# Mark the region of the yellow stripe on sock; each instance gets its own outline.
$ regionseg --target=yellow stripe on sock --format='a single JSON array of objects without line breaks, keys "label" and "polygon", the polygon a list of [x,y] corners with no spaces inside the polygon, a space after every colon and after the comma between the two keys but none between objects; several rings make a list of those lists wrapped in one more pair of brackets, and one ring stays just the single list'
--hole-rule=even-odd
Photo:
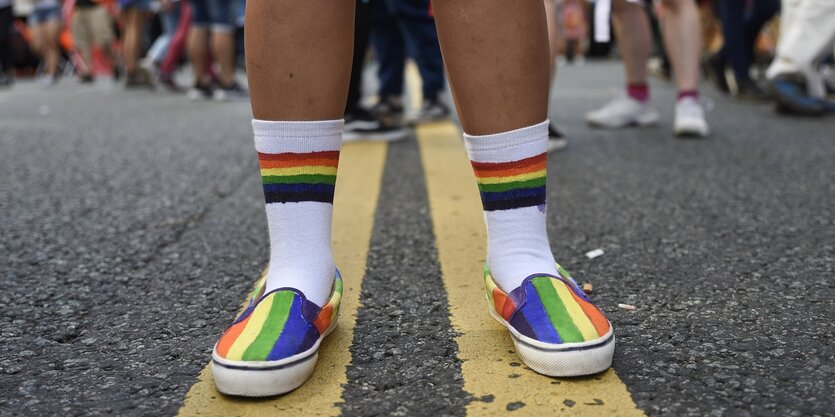
[{"label": "yellow stripe on sock", "polygon": [[546,175],[546,170],[545,169],[533,172],[526,174],[522,174],[514,176],[496,177],[487,177],[479,178],[478,181],[481,184],[495,184],[531,180],[529,179],[541,178]]},{"label": "yellow stripe on sock", "polygon": [[569,289],[562,283],[557,280],[551,279],[552,284],[575,325],[586,341],[593,340],[600,337],[593,325],[580,306],[571,294]]},{"label": "yellow stripe on sock", "polygon": [[337,167],[309,166],[305,166],[303,167],[279,168],[269,168],[261,169],[260,172],[262,176],[278,176],[301,175],[337,175]]},{"label": "yellow stripe on sock", "polygon": [[260,302],[251,315],[243,331],[229,349],[226,359],[231,360],[241,360],[244,353],[251,343],[255,340],[262,329],[271,309],[272,304],[275,298],[275,294],[271,294],[267,298]]}]

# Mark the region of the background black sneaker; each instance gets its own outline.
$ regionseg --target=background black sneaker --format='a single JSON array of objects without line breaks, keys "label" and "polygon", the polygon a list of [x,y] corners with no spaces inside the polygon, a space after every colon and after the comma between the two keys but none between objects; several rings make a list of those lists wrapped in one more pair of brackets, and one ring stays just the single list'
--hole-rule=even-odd
[{"label": "background black sneaker", "polygon": [[449,117],[450,113],[449,107],[437,98],[432,98],[428,99],[424,98],[420,111],[409,120],[410,123],[415,124],[438,121],[446,119]]},{"label": "background black sneaker", "polygon": [[374,129],[378,127],[380,123],[376,117],[367,109],[361,107],[357,107],[346,111],[344,118],[344,132],[353,131],[357,129]]},{"label": "background black sneaker", "polygon": [[213,87],[209,84],[195,83],[193,87],[187,92],[187,96],[193,101],[202,100],[200,99],[208,100],[212,99],[213,95]]}]

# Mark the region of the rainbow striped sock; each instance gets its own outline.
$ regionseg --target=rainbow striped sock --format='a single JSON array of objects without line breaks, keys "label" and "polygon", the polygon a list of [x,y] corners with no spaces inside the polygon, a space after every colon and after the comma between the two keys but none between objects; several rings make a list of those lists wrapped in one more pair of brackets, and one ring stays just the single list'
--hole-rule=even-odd
[{"label": "rainbow striped sock", "polygon": [[262,153],[258,154],[265,199],[267,204],[309,201],[327,203],[333,203],[334,192],[339,155],[339,150],[302,153],[282,153],[274,154]]},{"label": "rainbow striped sock", "polygon": [[311,301],[320,306],[327,300],[332,287],[335,268],[331,247],[331,227],[334,195],[338,163],[341,144],[342,120],[299,122],[277,122],[253,120],[253,127],[265,200],[270,239],[270,262],[266,282],[266,292],[283,287],[297,288]]},{"label": "rainbow striped sock", "polygon": [[546,229],[546,185],[548,133],[548,121],[517,130],[497,134],[480,136],[464,135],[468,153],[470,157],[481,196],[488,233],[488,252],[487,261],[494,278],[502,289],[510,291],[519,286],[526,277],[533,274],[557,274],[554,258],[551,252]]}]

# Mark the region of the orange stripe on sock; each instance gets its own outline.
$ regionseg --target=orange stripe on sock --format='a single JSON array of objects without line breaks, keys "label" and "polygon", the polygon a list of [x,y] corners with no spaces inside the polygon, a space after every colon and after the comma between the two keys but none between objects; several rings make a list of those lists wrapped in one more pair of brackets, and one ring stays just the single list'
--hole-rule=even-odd
[{"label": "orange stripe on sock", "polygon": [[304,166],[313,166],[336,167],[338,166],[338,159],[328,159],[322,158],[320,159],[298,160],[259,160],[259,165],[261,169],[272,168],[286,168]]},{"label": "orange stripe on sock", "polygon": [[516,168],[521,168],[540,163],[546,160],[546,156],[544,153],[532,157],[510,162],[496,163],[471,161],[472,167],[476,170],[506,170]]},{"label": "orange stripe on sock", "polygon": [[477,178],[492,177],[506,177],[530,173],[546,169],[547,165],[547,161],[543,161],[538,163],[524,167],[519,167],[502,170],[476,170],[474,171]]},{"label": "orange stripe on sock", "polygon": [[247,323],[251,316],[251,314],[247,318],[229,328],[225,334],[221,338],[218,344],[217,350],[219,355],[225,358],[229,350],[234,343],[245,328]]},{"label": "orange stripe on sock", "polygon": [[579,297],[572,289],[568,289],[574,299],[580,306],[593,325],[599,336],[605,335],[609,330],[609,322],[593,305]]}]

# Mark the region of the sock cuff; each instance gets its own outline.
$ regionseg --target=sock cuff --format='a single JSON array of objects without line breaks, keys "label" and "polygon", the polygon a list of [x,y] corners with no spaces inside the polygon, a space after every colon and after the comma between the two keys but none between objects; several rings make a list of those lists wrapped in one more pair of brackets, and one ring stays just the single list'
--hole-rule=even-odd
[{"label": "sock cuff", "polygon": [[341,146],[344,120],[302,121],[268,121],[253,119],[252,124],[256,150],[263,153],[284,153],[288,152],[299,153],[339,150]]},{"label": "sock cuff", "polygon": [[524,159],[541,154],[547,151],[547,144],[549,119],[534,125],[510,131],[487,135],[474,135],[464,134],[465,145],[471,160],[477,162],[503,162]]}]

